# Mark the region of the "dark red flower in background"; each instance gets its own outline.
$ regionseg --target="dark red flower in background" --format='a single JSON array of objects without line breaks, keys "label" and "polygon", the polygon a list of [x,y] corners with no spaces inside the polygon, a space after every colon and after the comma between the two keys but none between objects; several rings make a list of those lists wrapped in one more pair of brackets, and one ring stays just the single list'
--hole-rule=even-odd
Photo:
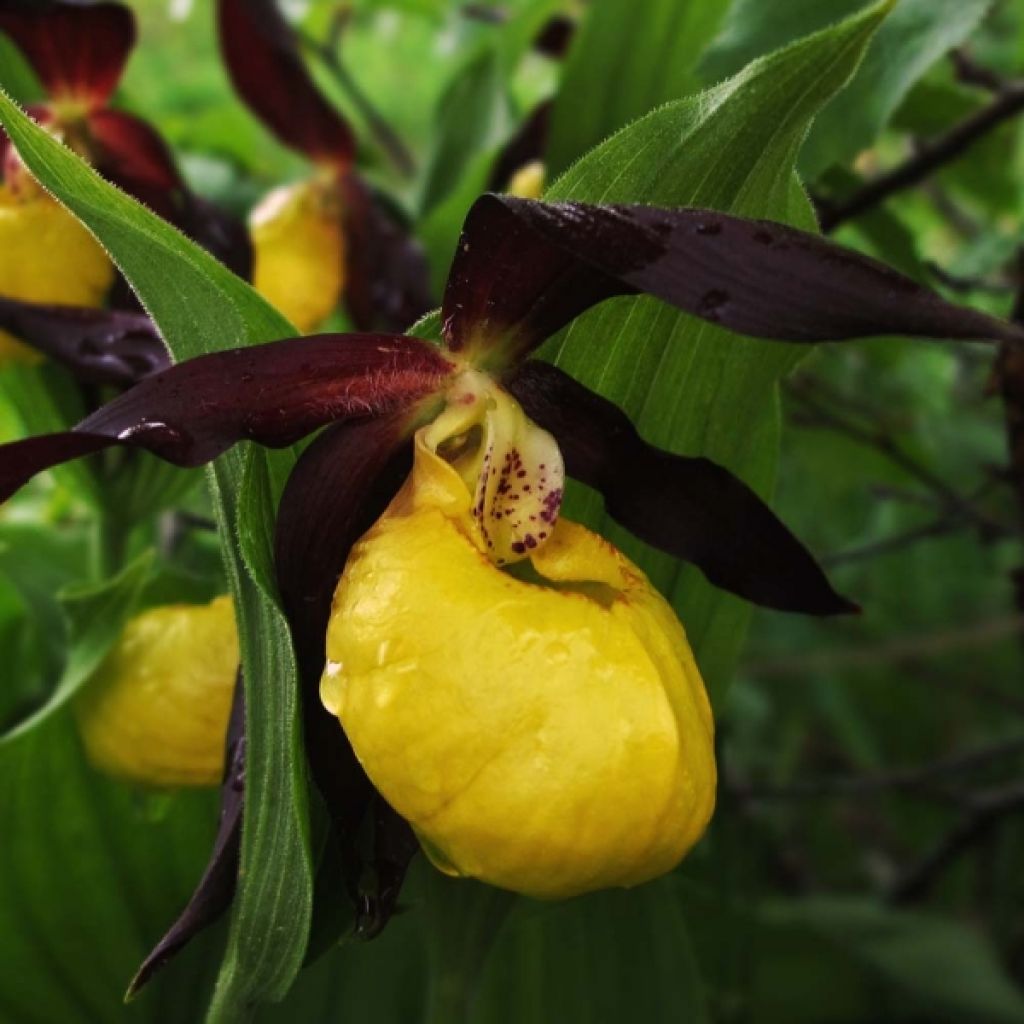
[{"label": "dark red flower in background", "polygon": [[307,157],[318,169],[312,184],[320,190],[319,202],[334,202],[339,220],[344,303],[355,326],[361,330],[404,330],[435,304],[429,290],[427,267],[421,250],[394,213],[360,176],[354,167],[356,140],[348,123],[316,87],[301,56],[296,36],[273,0],[217,0],[220,42],[225,64],[237,92],[251,110],[281,143]]},{"label": "dark red flower in background", "polygon": [[[86,3],[69,0],[0,0],[0,27],[22,51],[46,90],[46,100],[29,108],[34,119],[56,131],[107,180],[114,182],[207,248],[241,276],[248,276],[250,255],[243,227],[188,190],[167,144],[148,122],[108,105],[136,42],[136,21],[130,8],[115,2]],[[5,164],[10,175],[16,155],[8,144]]]}]

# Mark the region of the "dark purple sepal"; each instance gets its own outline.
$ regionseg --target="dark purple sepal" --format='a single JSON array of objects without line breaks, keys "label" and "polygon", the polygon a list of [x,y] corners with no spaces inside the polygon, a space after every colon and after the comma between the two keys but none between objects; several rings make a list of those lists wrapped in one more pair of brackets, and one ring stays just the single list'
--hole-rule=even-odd
[{"label": "dark purple sepal", "polygon": [[[540,202],[504,196],[484,196],[471,209],[444,302],[443,321],[447,337],[454,348],[475,342],[501,346],[507,357],[522,356],[587,307],[613,294],[645,292],[707,321],[752,337],[802,342],[854,339],[885,334],[956,339],[1024,340],[1023,328],[971,309],[960,307],[881,263],[821,237],[773,222],[746,219],[707,210]],[[498,258],[481,258],[494,247]]]},{"label": "dark purple sepal", "polygon": [[142,119],[123,112],[104,108],[91,112],[87,119],[89,134],[89,162],[105,179],[117,185],[165,219],[176,223],[180,203],[185,186],[168,145],[156,130]]},{"label": "dark purple sepal", "polygon": [[395,415],[334,425],[322,433],[303,453],[289,477],[279,506],[275,540],[275,558],[278,586],[298,659],[304,716],[305,744],[312,774],[325,801],[334,834],[333,846],[341,862],[340,871],[356,913],[356,934],[367,936],[378,933],[393,911],[409,859],[418,847],[407,824],[380,800],[354,754],[336,717],[325,710],[318,695],[325,659],[325,641],[334,591],[353,545],[381,515],[411,469],[410,417]]},{"label": "dark purple sepal", "polygon": [[525,119],[515,134],[503,148],[491,172],[488,188],[493,191],[501,191],[506,188],[515,172],[524,166],[534,161],[543,160],[549,132],[553,101],[549,99],[539,103]]},{"label": "dark purple sepal", "polygon": [[254,256],[250,234],[244,222],[205,198],[187,192],[182,195],[180,208],[175,223],[186,235],[209,252],[236,275],[246,281],[252,281],[253,262]]},{"label": "dark purple sepal", "polygon": [[82,421],[72,431],[41,436],[0,446],[0,501],[4,501],[35,474],[63,462],[113,446],[144,449],[175,465],[190,467],[207,463],[241,440],[250,440],[269,447],[287,447],[329,422],[401,411],[442,387],[453,368],[436,347],[418,339],[382,334],[330,334],[301,337],[198,357],[147,378]]},{"label": "dark purple sepal", "polygon": [[107,101],[118,83],[125,63],[135,43],[135,23],[132,11],[121,3],[105,2],[90,3],[85,0],[0,0],[0,30],[10,36],[32,66],[51,98],[84,100],[91,106],[99,106]]},{"label": "dark purple sepal", "polygon": [[382,199],[353,173],[347,173],[339,181],[344,221],[346,278],[344,301],[353,323],[360,330],[404,331],[436,306],[430,288],[429,268],[422,248],[394,211],[386,207]]},{"label": "dark purple sepal", "polygon": [[67,306],[33,304],[0,296],[0,328],[70,369],[77,378],[86,382],[126,387],[168,367],[170,360],[163,342],[149,317],[138,313]]},{"label": "dark purple sepal", "polygon": [[237,881],[244,796],[245,757],[244,690],[240,668],[228,728],[224,779],[221,789],[221,804],[218,830],[208,863],[194,893],[181,914],[143,962],[129,986],[125,998],[129,1001],[194,937],[221,917],[231,904]]},{"label": "dark purple sepal", "polygon": [[564,14],[552,16],[533,40],[533,48],[538,52],[553,59],[559,60],[565,57],[568,52],[576,32],[577,24],[576,20]]},{"label": "dark purple sepal", "polygon": [[352,163],[356,142],[347,123],[315,85],[302,58],[295,35],[273,0],[217,0],[220,47],[228,72],[237,91],[250,109],[283,144],[302,153],[314,161],[345,167]]},{"label": "dark purple sepal", "polygon": [[204,247],[236,274],[246,280],[251,279],[253,254],[249,234],[244,223],[188,189],[169,146],[160,134],[147,122],[124,112],[102,108],[88,114],[90,162],[101,175],[124,190],[177,227],[191,239]]},{"label": "dark purple sepal", "polygon": [[533,349],[587,309],[612,296],[631,293],[636,290],[599,271],[538,233],[529,222],[519,218],[499,197],[489,195],[477,200],[466,217],[446,286],[442,306],[442,332],[451,351],[466,349],[499,349],[509,361]]},{"label": "dark purple sepal", "polygon": [[619,408],[552,365],[531,359],[510,373],[503,382],[521,403],[528,416],[555,435],[564,456],[567,474],[602,493],[608,514],[637,537],[667,553],[696,565],[713,584],[760,605],[786,611],[825,615],[857,612],[858,606],[835,592],[811,554],[749,487],[725,469],[706,458],[675,455],[646,443]]}]

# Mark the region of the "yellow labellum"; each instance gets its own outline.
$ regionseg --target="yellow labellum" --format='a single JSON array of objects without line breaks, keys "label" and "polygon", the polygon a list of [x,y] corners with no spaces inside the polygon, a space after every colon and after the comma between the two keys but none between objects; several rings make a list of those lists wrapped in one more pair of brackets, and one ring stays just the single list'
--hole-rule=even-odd
[{"label": "yellow labellum", "polygon": [[177,605],[153,608],[131,619],[111,652],[76,700],[75,708],[79,729],[88,757],[97,768],[109,774],[143,784],[162,787],[217,785],[223,774],[225,741],[239,657],[232,601],[224,595],[205,606]]},{"label": "yellow labellum", "polygon": [[338,306],[345,283],[345,241],[342,229],[339,199],[333,186],[317,181],[308,181],[277,188],[268,194],[250,216],[250,228],[254,250],[254,287],[274,306],[303,332],[314,330]]},{"label": "yellow labellum", "polygon": [[354,548],[335,595],[321,694],[325,706],[338,717],[369,777],[389,803],[414,826],[433,862],[442,870],[540,897],[559,898],[606,887],[635,885],[670,870],[702,835],[713,809],[715,785],[712,718],[704,687],[681,624],[641,571],[611,544],[579,525],[559,519],[550,537],[512,572],[501,570],[482,548],[471,494],[458,470],[436,453],[429,426],[418,433],[413,474],[385,514]]},{"label": "yellow labellum", "polygon": [[[23,186],[16,191],[0,183],[0,295],[25,301],[95,307],[101,306],[114,277],[113,265],[103,249],[79,222],[24,174],[20,179]],[[19,342],[7,332],[0,331],[0,367],[10,362],[35,363],[41,359],[38,353]]]}]

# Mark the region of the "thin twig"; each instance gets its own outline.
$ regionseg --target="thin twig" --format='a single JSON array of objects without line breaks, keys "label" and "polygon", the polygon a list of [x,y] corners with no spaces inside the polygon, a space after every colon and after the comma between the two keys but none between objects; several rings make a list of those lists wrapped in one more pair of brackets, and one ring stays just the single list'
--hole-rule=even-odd
[{"label": "thin twig", "polygon": [[787,391],[812,413],[820,425],[836,430],[882,453],[888,460],[925,485],[942,499],[953,518],[965,518],[976,526],[987,541],[1005,534],[1003,526],[993,521],[967,498],[944,481],[929,468],[909,454],[886,432],[864,426],[837,413],[827,405],[817,400],[812,392],[822,390],[821,382],[802,376],[787,381]]},{"label": "thin twig", "polygon": [[922,540],[943,536],[961,529],[968,524],[968,520],[964,518],[943,517],[925,525],[858,547],[825,556],[819,560],[826,568],[890,554],[904,549]]},{"label": "thin twig", "polygon": [[1024,809],[1024,783],[1015,783],[1002,789],[991,791],[973,800],[970,809],[952,829],[919,861],[906,870],[892,885],[887,894],[887,901],[894,905],[904,905],[924,899],[946,869],[977,844],[981,842],[1006,818]]},{"label": "thin twig", "polygon": [[1016,737],[1009,740],[911,768],[873,775],[845,776],[807,780],[788,784],[759,786],[748,784],[734,784],[733,788],[739,796],[756,801],[784,801],[826,797],[860,796],[895,790],[928,791],[931,796],[937,792],[929,785],[952,776],[968,774],[995,761],[1024,752],[1024,737]]},{"label": "thin twig", "polygon": [[343,7],[336,15],[331,27],[328,43],[321,43],[299,29],[298,37],[302,45],[315,55],[332,75],[340,87],[359,111],[380,148],[404,177],[411,177],[415,172],[415,162],[411,153],[391,126],[362,90],[341,59],[339,49],[340,41],[350,13]]},{"label": "thin twig", "polygon": [[957,80],[964,84],[978,87],[994,93],[999,93],[1007,87],[1007,80],[996,72],[977,63],[965,48],[961,47],[952,51],[949,55],[955,69]]},{"label": "thin twig", "polygon": [[466,18],[494,25],[504,25],[509,19],[509,12],[504,8],[495,7],[482,3],[464,3],[459,12]]},{"label": "thin twig", "polygon": [[819,205],[819,214],[822,230],[827,233],[834,231],[839,225],[860,215],[880,204],[896,193],[921,183],[937,170],[956,159],[987,133],[1024,110],[1024,82],[1013,82],[1005,85],[988,104],[970,115],[943,135],[921,145],[913,155],[889,171],[866,183],[851,196],[840,202],[822,201]]},{"label": "thin twig", "polygon": [[935,180],[923,182],[921,192],[950,227],[966,241],[971,242],[978,240],[987,229],[978,218],[968,211],[958,202]]},{"label": "thin twig", "polygon": [[1006,281],[995,281],[966,277],[954,274],[932,261],[925,261],[925,267],[939,282],[954,291],[963,292],[977,291],[995,295],[1005,295],[1013,291],[1013,286]]},{"label": "thin twig", "polygon": [[802,654],[750,662],[744,665],[745,674],[758,678],[790,678],[809,674],[861,669],[902,662],[928,660],[954,653],[984,648],[1000,640],[1020,636],[1024,631],[1024,615],[1013,615],[1003,618],[971,624],[962,628],[898,637],[886,643],[871,647],[860,645],[855,647],[806,652]]}]

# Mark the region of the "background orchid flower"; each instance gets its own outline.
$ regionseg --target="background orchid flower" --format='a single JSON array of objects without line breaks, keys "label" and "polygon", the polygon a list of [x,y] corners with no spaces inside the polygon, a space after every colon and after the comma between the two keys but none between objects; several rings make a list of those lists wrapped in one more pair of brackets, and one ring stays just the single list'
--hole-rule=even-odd
[{"label": "background orchid flower", "polygon": [[86,754],[97,769],[126,780],[157,787],[218,785],[224,775],[225,735],[235,684],[239,656],[232,601],[223,595],[206,605],[165,605],[149,609],[130,620],[104,662],[76,698],[75,713]]},{"label": "background orchid flower", "polygon": [[[954,305],[879,263],[793,228],[706,211],[562,204],[484,197],[470,211],[441,307],[443,345],[412,337],[372,334],[314,336],[204,356],[151,376],[70,430],[0,447],[0,495],[6,497],[35,473],[60,462],[114,446],[143,448],[179,465],[201,465],[243,439],[279,448],[331,423],[302,454],[285,488],[278,513],[276,557],[280,596],[290,621],[306,694],[306,749],[334,824],[341,861],[363,934],[374,934],[388,919],[415,843],[407,825],[378,796],[317,698],[332,593],[354,542],[378,519],[409,471],[413,429],[435,416],[460,375],[472,369],[513,394],[531,418],[555,437],[568,474],[601,491],[610,513],[637,536],[699,566],[714,583],[768,607],[830,615],[854,607],[832,589],[811,556],[752,491],[726,471],[706,460],[654,449],[640,438],[620,410],[554,368],[528,357],[539,344],[592,305],[616,295],[647,292],[690,312],[749,336],[810,342],[882,334],[1021,341],[1021,328]],[[141,974],[140,981],[225,903],[234,876],[226,867],[237,849],[238,813],[225,813],[213,863],[196,898]]]},{"label": "background orchid flower", "polygon": [[0,329],[26,341],[35,352],[64,365],[81,381],[125,387],[170,365],[168,354],[151,319],[145,313],[123,310],[98,309],[62,304],[45,304],[20,301],[0,296]]},{"label": "background orchid flower", "polygon": [[252,213],[251,228],[255,252],[254,285],[302,330],[311,330],[323,321],[342,298],[356,329],[402,330],[433,306],[423,254],[394,215],[354,169],[356,141],[349,125],[317,88],[303,62],[296,36],[273,0],[218,0],[219,35],[225,64],[235,88],[248,107],[284,145],[306,156],[316,168],[312,178],[273,190]]},{"label": "background orchid flower", "polygon": [[[30,5],[13,0],[0,0],[0,28],[24,54],[46,91],[46,100],[28,107],[32,116],[93,166],[105,178],[121,187],[208,249],[243,278],[250,274],[251,254],[244,227],[188,188],[165,141],[147,121],[109,105],[137,38],[132,9],[115,2],[80,3],[69,0],[48,0]],[[86,308],[103,306],[116,277],[112,263],[92,236],[36,184],[4,134],[0,134],[0,296],[13,300]],[[67,339],[67,322],[58,311],[58,321],[47,328],[44,310],[37,309],[28,315],[37,329],[15,334],[34,348],[46,352],[54,335]],[[10,351],[12,304],[4,308],[0,355]],[[135,301],[127,287],[120,287],[114,305],[132,306]],[[103,330],[108,340],[122,327],[115,318]]]}]

